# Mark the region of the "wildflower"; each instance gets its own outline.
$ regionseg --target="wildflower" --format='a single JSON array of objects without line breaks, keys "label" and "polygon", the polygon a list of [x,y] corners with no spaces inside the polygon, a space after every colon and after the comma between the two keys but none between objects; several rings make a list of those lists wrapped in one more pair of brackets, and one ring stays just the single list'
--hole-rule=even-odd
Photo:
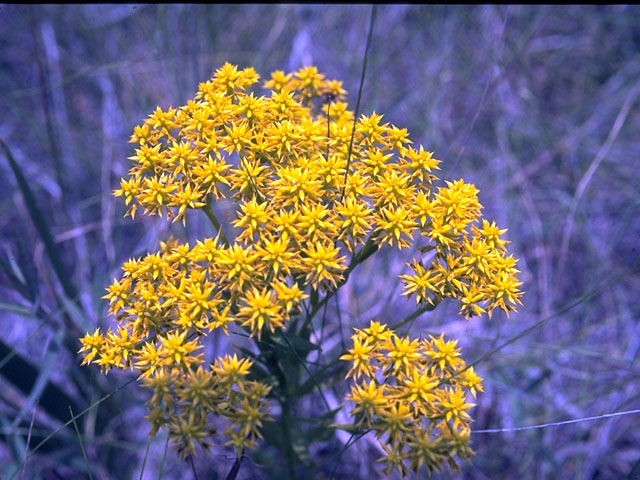
[{"label": "wildflower", "polygon": [[353,348],[347,351],[350,352],[340,357],[341,360],[352,361],[353,365],[345,377],[352,377],[357,380],[362,375],[369,377],[373,377],[373,371],[370,364],[372,357],[371,353],[374,349],[374,346],[369,344],[369,340],[360,338],[361,337],[357,335],[352,336]]},{"label": "wildflower", "polygon": [[82,364],[89,364],[100,352],[105,341],[104,337],[101,335],[99,327],[98,329],[97,327],[93,334],[87,334],[81,339],[82,347],[78,353],[87,352],[84,357]]},{"label": "wildflower", "polygon": [[344,264],[345,258],[339,256],[339,250],[331,245],[317,241],[309,246],[305,251],[306,256],[303,260],[304,266],[307,273],[306,278],[307,283],[316,289],[321,285],[328,285],[335,288],[338,282],[341,278],[340,272],[347,268]]},{"label": "wildflower", "polygon": [[252,332],[259,337],[264,325],[267,325],[272,333],[276,327],[281,328],[283,325],[283,317],[278,304],[275,300],[273,291],[264,290],[260,291],[254,287],[252,290],[248,291],[241,301],[242,303],[238,314],[238,318],[243,326],[250,326]]},{"label": "wildflower", "polygon": [[356,385],[347,399],[355,403],[356,406],[351,413],[355,416],[362,413],[366,419],[370,420],[375,414],[379,413],[384,406],[388,404],[389,398],[385,394],[386,386],[377,384],[376,380],[371,380],[368,384]]},{"label": "wildflower", "polygon": [[[269,410],[269,398],[289,394],[281,391],[271,394],[272,384],[249,378],[271,378],[249,359],[227,354],[206,365],[204,359],[206,341],[218,329],[229,335],[234,325],[256,340],[305,323],[299,320],[340,288],[354,267],[384,243],[405,250],[419,237],[426,242],[408,262],[409,272],[401,275],[404,296],[414,297],[419,308],[432,309],[446,297],[459,301],[461,314],[468,318],[499,308],[508,314],[521,303],[516,259],[506,253],[505,231],[482,217],[477,188],[460,179],[435,188],[440,161],[421,146],[413,147],[407,130],[384,122],[382,114],[363,115],[355,122],[340,81],[328,79],[311,65],[290,73],[275,70],[263,85],[271,91],[263,96],[251,91],[260,79],[255,70],[225,63],[206,81],[200,83],[194,97],[180,108],[156,109],[132,131],[130,168],[113,195],[123,198],[129,217],[140,211],[186,225],[194,211],[203,210],[216,230],[215,237],[202,239],[191,245],[167,239],[158,251],[123,263],[122,276],[109,286],[105,297],[118,326],[103,333],[99,329],[81,338],[82,364],[97,364],[105,373],[112,368],[133,368],[140,372],[143,385],[152,392],[148,404],[152,435],[163,427],[182,456],[191,455],[220,437],[239,454],[255,445]],[[470,455],[467,393],[474,397],[482,389],[481,378],[465,365],[456,342],[432,337],[423,340],[400,337],[383,323],[373,322],[352,336],[353,346],[339,358],[351,364],[346,377],[355,381],[349,396],[358,425],[375,430],[384,452],[385,472],[396,470],[402,475],[425,466],[430,471]],[[232,209],[229,229],[221,227],[212,204],[223,198]],[[226,423],[224,429],[215,427],[212,419]],[[256,342],[257,350],[272,342]]]},{"label": "wildflower", "polygon": [[[407,473],[406,460],[414,473],[425,465],[428,472],[440,469],[445,462],[456,468],[454,456],[458,454],[466,460],[470,454],[468,429],[471,419],[467,411],[475,405],[467,401],[467,392],[475,397],[476,391],[481,390],[481,378],[470,368],[466,370],[455,340],[447,341],[443,336],[422,340],[399,337],[382,324],[372,321],[367,329],[361,330],[352,337],[353,348],[340,359],[353,363],[347,376],[353,378],[355,382],[347,399],[355,404],[351,412],[358,427],[374,430],[385,455],[380,460],[386,463],[385,471],[388,475],[394,468],[404,477]],[[361,371],[367,377],[363,382],[359,381]]]}]

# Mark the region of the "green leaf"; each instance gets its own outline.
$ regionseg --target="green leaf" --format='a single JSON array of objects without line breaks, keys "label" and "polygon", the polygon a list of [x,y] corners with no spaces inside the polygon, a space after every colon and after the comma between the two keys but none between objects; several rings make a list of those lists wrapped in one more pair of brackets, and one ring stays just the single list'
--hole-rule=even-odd
[{"label": "green leaf", "polygon": [[339,374],[344,370],[338,366],[332,369],[321,370],[316,372],[296,389],[295,394],[295,398],[299,398],[311,393],[317,389],[317,385],[320,385],[323,389],[332,385],[343,382],[343,377]]},{"label": "green leaf", "polygon": [[[322,350],[319,346],[300,336],[296,335],[291,335],[280,332],[282,334],[271,337],[270,342],[292,354],[291,347],[293,347],[298,354],[302,357],[306,356],[307,353],[314,350]],[[288,339],[289,345],[287,342]]]},{"label": "green leaf", "polygon": [[335,429],[325,425],[321,425],[312,428],[306,433],[310,443],[320,442],[325,441],[329,441],[334,437],[335,433]]},{"label": "green leaf", "polygon": [[[306,381],[299,386],[299,391],[298,398],[309,393],[315,388],[317,384],[324,386],[330,386],[344,381],[344,372],[346,372],[347,367],[346,363],[337,358],[344,353],[339,347],[328,352],[328,358],[334,358],[334,360],[316,369],[313,373],[313,378],[309,377]],[[329,378],[333,381],[328,382]]]},{"label": "green leaf", "polygon": [[246,348],[240,346],[236,344],[231,344],[234,348],[242,353],[247,357],[252,359],[256,361],[261,361],[260,358],[262,355],[261,353],[257,354],[254,352]]}]

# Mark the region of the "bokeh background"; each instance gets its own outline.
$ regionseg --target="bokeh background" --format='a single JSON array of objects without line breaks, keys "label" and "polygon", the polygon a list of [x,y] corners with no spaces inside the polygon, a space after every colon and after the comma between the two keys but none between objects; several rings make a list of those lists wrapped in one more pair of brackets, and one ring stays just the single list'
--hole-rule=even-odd
[{"label": "bokeh background", "polygon": [[[485,216],[507,229],[511,252],[520,259],[524,306],[508,319],[501,314],[465,322],[448,303],[415,321],[411,334],[442,331],[459,338],[465,360],[473,361],[544,318],[550,320],[484,360],[476,368],[486,381],[473,413],[476,429],[514,428],[640,409],[640,277],[640,8],[632,6],[378,6],[362,96],[361,113],[383,113],[387,121],[408,129],[415,144],[422,144],[442,160],[441,179],[462,178],[477,185]],[[189,465],[164,452],[164,436],[147,443],[143,404],[147,394],[134,384],[121,388],[76,423],[61,430],[21,467],[26,452],[77,412],[129,381],[131,374],[98,375],[97,368],[79,367],[77,337],[98,325],[109,326],[103,292],[127,259],[153,250],[170,234],[190,242],[209,233],[206,221],[190,215],[188,230],[145,216],[124,220],[122,202],[110,195],[128,168],[129,134],[156,107],[182,106],[224,61],[256,68],[264,80],[273,69],[292,70],[311,63],[330,78],[342,79],[355,106],[371,12],[371,6],[80,5],[0,6],[0,135],[16,161],[13,169],[3,151],[0,162],[0,479],[20,470],[23,479],[89,478],[83,448],[94,479],[125,479],[142,478],[194,478]],[[442,472],[436,478],[495,479],[640,479],[640,415],[626,415],[537,429],[473,434],[476,458],[459,473]],[[373,318],[392,323],[413,307],[399,295],[406,257],[385,249],[357,270],[329,310],[324,341],[329,345],[348,340],[350,329]],[[365,437],[341,455],[335,478],[381,478],[375,439]],[[328,478],[347,436],[339,434],[318,444],[309,478]],[[227,450],[216,449],[194,460],[200,478],[225,478],[235,458]],[[268,450],[248,456],[237,478],[267,478],[276,453]],[[341,402],[347,385],[337,385],[326,393],[335,406]]]}]

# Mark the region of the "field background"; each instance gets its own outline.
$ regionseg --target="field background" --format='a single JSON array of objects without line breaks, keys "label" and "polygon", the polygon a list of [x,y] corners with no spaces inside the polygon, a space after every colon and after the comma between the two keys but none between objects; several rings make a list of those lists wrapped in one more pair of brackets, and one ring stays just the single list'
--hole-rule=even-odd
[{"label": "field background", "polygon": [[[503,314],[467,322],[456,316],[455,305],[445,305],[415,322],[411,334],[440,330],[459,338],[465,360],[471,362],[541,320],[559,314],[478,364],[485,387],[472,414],[478,430],[546,424],[640,408],[640,135],[640,10],[636,7],[379,6],[359,111],[383,113],[387,121],[409,130],[413,143],[423,145],[442,161],[441,179],[464,179],[477,185],[485,216],[507,229],[511,252],[520,259],[524,306],[508,319]],[[123,220],[124,205],[110,195],[128,168],[129,134],[156,107],[182,106],[224,61],[256,68],[264,80],[273,69],[292,70],[311,63],[330,78],[343,80],[353,108],[357,96],[371,6],[294,6],[106,5],[28,6],[0,5],[0,135],[15,159],[14,169],[3,151],[0,160],[0,480],[20,468],[26,452],[69,418],[69,405],[75,414],[132,378],[125,373],[98,375],[97,368],[79,367],[78,336],[108,322],[103,292],[127,259],[155,249],[170,234],[192,241],[210,232],[193,212],[188,231],[145,216]],[[472,435],[476,458],[459,473],[444,472],[435,478],[496,479],[640,479],[640,415],[629,415],[537,429]],[[139,479],[147,444],[143,405],[146,393],[134,384],[120,390],[76,423],[60,431],[25,463],[21,479],[88,478],[85,452],[93,479]],[[406,258],[385,249],[354,274],[327,316],[331,323],[340,309],[342,322],[327,329],[326,342],[339,342],[371,318],[392,323],[413,306],[399,295]],[[366,436],[343,454],[335,478],[380,478],[375,440]],[[161,434],[150,445],[143,478],[192,479],[191,466],[177,461],[171,449],[163,460],[164,438]],[[224,478],[234,460],[229,451],[216,450],[194,461],[200,478]],[[327,478],[347,437],[340,434],[314,449],[315,478]],[[269,451],[244,462],[238,478],[263,478]],[[347,385],[327,393],[337,406]]]}]

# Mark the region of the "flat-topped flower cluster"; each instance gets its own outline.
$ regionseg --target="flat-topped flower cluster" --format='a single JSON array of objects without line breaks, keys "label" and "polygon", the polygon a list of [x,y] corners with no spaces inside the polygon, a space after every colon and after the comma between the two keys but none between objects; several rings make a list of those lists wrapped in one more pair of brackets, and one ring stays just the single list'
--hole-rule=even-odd
[{"label": "flat-topped flower cluster", "polygon": [[419,340],[399,336],[382,324],[373,321],[368,328],[356,331],[352,338],[353,347],[341,359],[351,362],[352,367],[346,375],[356,380],[348,399],[356,404],[351,413],[355,418],[355,425],[361,429],[374,431],[386,455],[380,460],[386,463],[385,473],[389,474],[396,468],[404,477],[410,469],[416,472],[424,465],[429,473],[447,463],[454,469],[458,467],[453,456],[468,459],[473,453],[469,445],[471,416],[466,411],[475,405],[467,401],[468,393],[475,398],[477,391],[482,391],[481,379],[471,367],[467,367],[457,348],[457,340],[445,341],[444,336]]},{"label": "flat-topped flower cluster", "polygon": [[[421,241],[420,255],[409,263],[410,273],[402,276],[406,295],[414,297],[421,308],[434,308],[444,297],[460,300],[460,311],[466,318],[499,308],[508,313],[520,302],[515,258],[507,255],[503,230],[481,218],[476,187],[459,180],[434,188],[439,161],[421,146],[413,148],[407,130],[383,122],[382,115],[361,116],[356,122],[345,101],[341,82],[327,79],[310,66],[289,75],[277,70],[265,84],[267,96],[249,91],[260,79],[254,69],[224,64],[208,82],[201,83],[195,97],[181,108],[156,109],[142,125],[135,127],[131,140],[136,146],[129,172],[114,195],[124,197],[131,218],[140,212],[186,223],[191,210],[202,210],[216,227],[216,235],[192,245],[166,241],[158,252],[124,262],[122,277],[108,288],[109,310],[119,325],[103,334],[99,329],[81,339],[85,363],[97,363],[105,372],[114,367],[137,369],[154,393],[149,403],[153,432],[166,427],[182,455],[194,454],[196,443],[206,447],[215,433],[209,416],[226,417],[229,425],[224,433],[237,452],[253,447],[268,411],[266,399],[274,385],[249,379],[252,361],[228,355],[206,366],[202,350],[207,337],[217,329],[227,334],[233,325],[258,340],[296,327],[298,318],[308,325],[320,302],[344,284],[350,272],[383,244],[403,250]],[[211,206],[219,199],[233,199],[237,211],[232,228],[221,226]],[[438,398],[440,406],[461,400],[457,397]],[[365,373],[362,359],[355,371]],[[420,355],[433,351],[423,345]]]}]

